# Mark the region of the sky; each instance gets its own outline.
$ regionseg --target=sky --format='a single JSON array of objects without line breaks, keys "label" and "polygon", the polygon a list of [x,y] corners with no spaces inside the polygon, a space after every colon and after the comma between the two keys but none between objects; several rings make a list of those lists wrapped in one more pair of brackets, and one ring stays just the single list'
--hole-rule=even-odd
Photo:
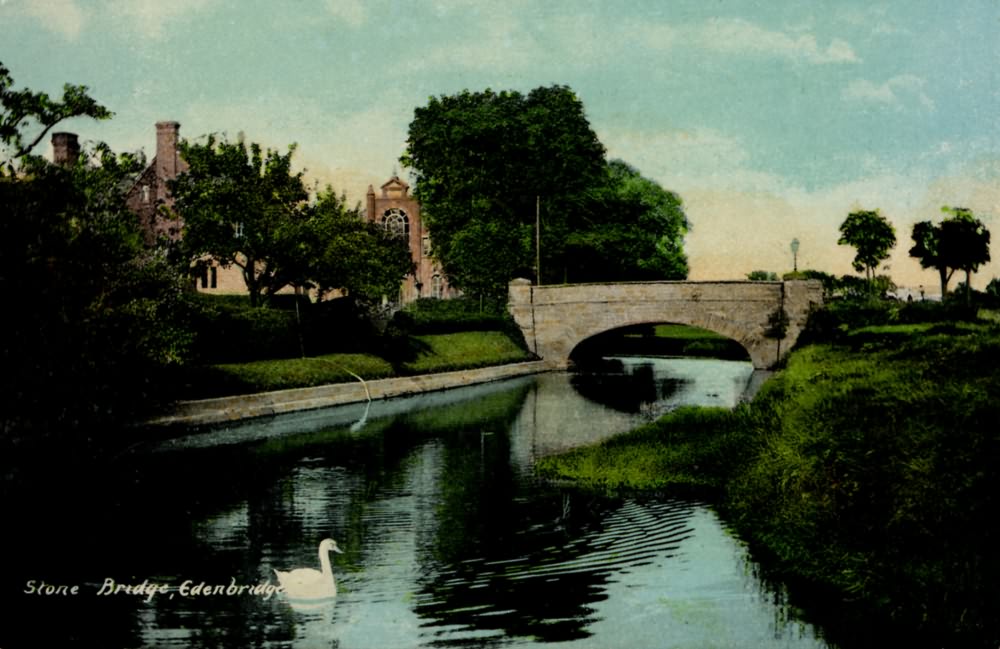
[{"label": "sky", "polygon": [[791,271],[791,240],[799,239],[798,267],[850,274],[853,248],[837,245],[839,225],[851,211],[877,209],[896,227],[897,243],[887,271],[897,284],[937,292],[938,276],[907,256],[913,222],[942,219],[942,205],[969,207],[994,234],[994,260],[972,278],[980,290],[1000,269],[1000,0],[799,1],[673,0],[170,0],[0,0],[0,57],[20,87],[59,95],[63,83],[82,84],[116,116],[107,123],[75,118],[59,126],[86,141],[106,141],[114,150],[155,152],[155,121],[177,120],[186,139],[217,132],[282,149],[296,142],[295,158],[309,179],[345,192],[351,201],[362,200],[369,184],[378,187],[395,172],[408,177],[400,162],[414,110],[431,97],[484,89],[525,91],[555,84],[571,86],[583,102],[590,124],[609,152],[681,197],[692,227],[685,240],[692,280],[743,279],[751,270]]}]

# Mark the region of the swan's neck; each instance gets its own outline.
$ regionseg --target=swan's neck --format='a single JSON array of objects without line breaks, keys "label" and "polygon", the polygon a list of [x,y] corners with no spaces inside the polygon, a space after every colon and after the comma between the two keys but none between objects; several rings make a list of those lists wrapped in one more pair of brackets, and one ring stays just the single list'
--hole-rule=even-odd
[{"label": "swan's neck", "polygon": [[319,557],[321,566],[322,574],[333,580],[332,568],[328,551],[321,550],[319,553]]}]

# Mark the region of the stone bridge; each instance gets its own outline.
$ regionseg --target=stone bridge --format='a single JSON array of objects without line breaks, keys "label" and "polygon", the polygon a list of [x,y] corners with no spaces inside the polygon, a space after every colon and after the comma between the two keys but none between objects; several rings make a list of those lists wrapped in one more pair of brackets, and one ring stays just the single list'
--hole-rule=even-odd
[{"label": "stone bridge", "polygon": [[[748,281],[693,282],[680,281],[534,286],[527,279],[517,279],[510,282],[508,309],[523,333],[530,349],[543,359],[560,366],[566,366],[575,347],[591,336],[620,327],[648,323],[679,323],[706,329],[738,341],[747,351],[756,369],[773,368],[792,347],[805,324],[811,307],[822,304],[822,284],[818,281],[754,282]],[[768,336],[773,316],[782,310],[787,315],[788,325],[782,338]]]}]

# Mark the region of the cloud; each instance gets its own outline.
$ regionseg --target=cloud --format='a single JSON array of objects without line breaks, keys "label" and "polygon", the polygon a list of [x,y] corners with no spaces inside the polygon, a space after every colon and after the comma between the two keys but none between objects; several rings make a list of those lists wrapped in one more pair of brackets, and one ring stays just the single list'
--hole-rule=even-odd
[{"label": "cloud", "polygon": [[113,18],[125,22],[142,37],[157,40],[162,39],[166,34],[166,29],[171,23],[186,20],[217,4],[219,0],[171,0],[167,2],[160,0],[109,0],[106,4],[106,10]]},{"label": "cloud", "polygon": [[697,189],[721,189],[738,192],[748,191],[786,194],[794,190],[787,179],[771,173],[750,168],[751,154],[740,138],[712,128],[699,127],[687,130],[662,131],[638,129],[598,129],[598,137],[606,145],[609,158],[621,158],[638,169],[644,175],[675,191]]},{"label": "cloud", "polygon": [[411,61],[409,67],[413,70],[444,67],[472,70],[522,70],[535,68],[544,57],[537,42],[526,32],[520,28],[518,21],[513,17],[497,15],[477,26],[477,31],[464,40],[430,49]]},{"label": "cloud", "polygon": [[850,45],[844,40],[835,38],[825,47],[821,47],[815,36],[809,33],[795,35],[785,32],[768,29],[742,19],[732,18],[717,18],[698,25],[674,26],[667,24],[641,24],[636,26],[636,31],[647,46],[656,49],[670,49],[676,46],[695,47],[716,53],[746,56],[770,57],[814,64],[855,63],[861,61]]},{"label": "cloud", "polygon": [[[75,0],[50,0],[43,2],[36,0],[7,0],[3,3],[4,11],[12,10],[34,18],[44,27],[54,32],[59,33],[71,40],[75,40],[79,35],[88,21],[88,17]],[[10,9],[5,8],[10,3]]]},{"label": "cloud", "polygon": [[868,29],[873,36],[899,35],[907,35],[913,33],[909,30],[902,28],[890,21],[888,8],[884,6],[870,6],[863,8],[852,7],[843,9],[836,14],[838,19],[849,24],[855,28]]},{"label": "cloud", "polygon": [[842,98],[849,101],[878,104],[899,109],[908,104],[917,103],[925,109],[931,111],[935,110],[935,102],[925,93],[926,80],[910,73],[893,77],[880,84],[864,79],[854,80],[843,89]]},{"label": "cloud", "polygon": [[359,0],[327,0],[326,5],[328,12],[336,18],[355,28],[359,27],[365,23],[367,18],[367,12],[363,3]]},{"label": "cloud", "polygon": [[858,58],[849,44],[840,39],[833,39],[825,49],[820,47],[815,36],[808,34],[794,36],[784,32],[769,30],[741,19],[714,19],[700,29],[701,44],[708,49],[725,53],[746,54],[769,56],[817,64],[859,62]]}]

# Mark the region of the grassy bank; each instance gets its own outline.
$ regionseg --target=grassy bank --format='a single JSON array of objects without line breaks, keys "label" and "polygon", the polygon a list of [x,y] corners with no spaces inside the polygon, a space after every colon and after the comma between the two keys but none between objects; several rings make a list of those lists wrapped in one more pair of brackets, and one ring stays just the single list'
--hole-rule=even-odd
[{"label": "grassy bank", "polygon": [[420,374],[476,368],[530,360],[533,356],[518,345],[505,332],[495,331],[467,331],[458,333],[413,336],[414,345],[417,350],[412,360],[407,360],[400,364],[402,372],[409,374]]},{"label": "grassy bank", "polygon": [[[545,460],[539,466],[545,475],[576,479],[597,488],[661,488],[674,486],[714,491],[724,514],[779,575],[807,584],[837,604],[829,609],[890,626],[898,640],[904,632],[927,647],[997,646],[1000,630],[994,610],[1000,601],[1000,564],[993,527],[1000,482],[1000,331],[994,324],[926,324],[867,327],[845,333],[836,344],[811,345],[794,353],[784,371],[766,385],[753,403],[730,411],[681,409],[654,424],[596,447]],[[851,631],[870,627],[842,621],[830,625],[852,644]]]},{"label": "grassy bank", "polygon": [[460,370],[529,360],[533,357],[501,331],[468,331],[459,333],[411,336],[396,363],[376,354],[349,353],[329,354],[313,357],[263,360],[240,363],[213,364],[189,369],[178,380],[180,398],[193,399],[216,397],[356,381],[355,375],[370,380],[396,376]]}]

